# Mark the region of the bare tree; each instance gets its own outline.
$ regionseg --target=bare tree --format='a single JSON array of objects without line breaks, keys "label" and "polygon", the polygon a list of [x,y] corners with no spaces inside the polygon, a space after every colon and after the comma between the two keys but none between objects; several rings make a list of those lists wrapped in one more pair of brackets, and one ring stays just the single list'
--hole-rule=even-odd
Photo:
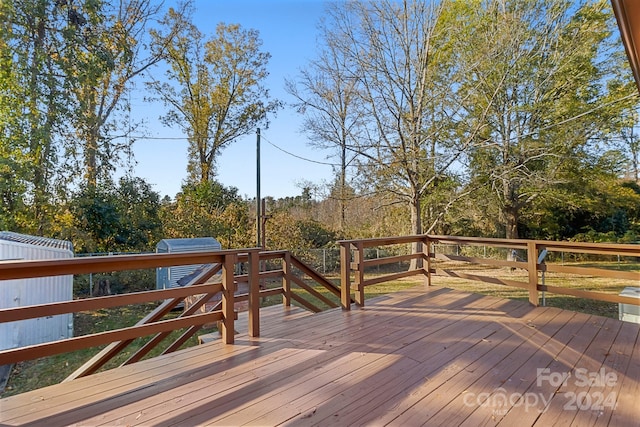
[{"label": "bare tree", "polygon": [[363,131],[367,136],[351,148],[359,154],[360,164],[365,176],[371,179],[377,191],[410,207],[411,232],[418,235],[423,232],[423,217],[422,206],[426,197],[435,192],[439,185],[449,179],[451,167],[458,161],[475,139],[482,125],[480,121],[468,122],[464,104],[458,89],[469,71],[466,63],[456,56],[452,45],[457,27],[454,12],[447,12],[453,3],[418,0],[405,0],[401,2],[385,0],[376,2],[352,1],[337,5],[329,11],[333,26],[330,38],[355,67],[352,71],[362,88],[362,101],[370,122]]},{"label": "bare tree", "polygon": [[348,200],[352,199],[352,192],[349,188],[348,169],[352,165],[358,153],[351,148],[356,144],[363,126],[363,112],[361,106],[361,88],[358,79],[354,74],[355,64],[339,49],[326,26],[322,25],[321,30],[326,43],[319,53],[317,59],[311,60],[307,66],[301,70],[296,80],[286,80],[285,85],[286,91],[297,99],[295,105],[300,113],[304,115],[302,130],[317,147],[336,150],[334,156],[339,159],[339,164],[334,167],[336,174],[336,185],[331,194],[337,196],[339,204],[339,229],[344,232],[346,224],[346,208]]}]

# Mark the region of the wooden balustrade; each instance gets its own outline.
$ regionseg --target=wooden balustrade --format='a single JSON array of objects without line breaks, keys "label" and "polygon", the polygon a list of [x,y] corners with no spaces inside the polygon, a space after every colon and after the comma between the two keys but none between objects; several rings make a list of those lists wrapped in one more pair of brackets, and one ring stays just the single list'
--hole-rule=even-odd
[{"label": "wooden balustrade", "polygon": [[[426,281],[430,284],[430,258],[428,254],[429,242],[428,235],[408,236],[389,238],[378,238],[355,240],[347,240],[339,241],[341,266],[341,305],[344,310],[349,310],[352,302],[351,292],[353,289],[355,296],[355,303],[360,306],[364,306],[364,289],[368,286],[417,275],[423,275]],[[365,259],[364,250],[368,248],[411,243],[420,243],[421,252],[402,255],[397,255],[374,259]],[[365,270],[370,267],[405,261],[415,260],[422,261],[416,263],[417,267],[400,272],[387,274],[372,278],[365,278]]]},{"label": "wooden balustrade", "polygon": [[[531,304],[538,305],[538,292],[548,292],[617,303],[640,305],[639,299],[591,291],[565,288],[538,282],[545,272],[579,274],[629,280],[640,285],[640,272],[611,270],[593,266],[566,265],[545,262],[544,253],[564,253],[620,256],[640,260],[640,245],[601,244],[477,238],[448,236],[419,235],[388,238],[339,241],[341,258],[340,287],[335,285],[288,251],[261,251],[257,248],[193,253],[128,255],[36,261],[9,261],[0,263],[0,280],[116,271],[196,264],[211,264],[216,266],[199,274],[185,287],[75,300],[24,307],[0,309],[0,323],[163,300],[158,308],[132,327],[19,348],[0,351],[0,365],[106,344],[106,348],[70,377],[71,379],[93,373],[121,351],[137,337],[155,335],[148,343],[130,357],[125,363],[137,362],[172,331],[185,327],[186,331],[163,352],[175,351],[205,324],[220,321],[223,342],[234,343],[234,302],[248,300],[249,336],[260,336],[260,298],[281,294],[285,306],[294,302],[314,312],[321,311],[320,306],[350,308],[352,303],[364,306],[366,287],[411,276],[422,276],[427,284],[431,284],[432,275],[436,274],[526,289]],[[452,268],[440,268],[440,261],[451,261],[526,270],[525,281],[481,276]],[[476,254],[450,254],[436,250],[436,245],[452,245],[456,248],[482,246],[526,254],[514,259],[494,258]],[[418,243],[419,251],[371,259],[365,257],[365,250],[393,245],[408,245]],[[370,275],[365,270],[395,263],[412,262],[415,267],[398,272]],[[193,306],[174,319],[164,319],[165,315],[190,295],[200,295]],[[222,293],[221,303],[209,312],[195,314],[215,293]],[[283,284],[274,288],[262,288],[259,283],[280,278]],[[235,294],[237,282],[247,282],[249,286],[246,294]],[[234,275],[237,263],[247,264],[246,274]],[[315,298],[317,302],[312,302],[293,290],[294,286]],[[221,269],[221,282],[210,283],[209,279]],[[302,276],[315,283],[315,287],[302,280]],[[268,263],[276,269],[260,268]],[[327,289],[326,296],[315,288]]]},{"label": "wooden balustrade", "polygon": [[[364,306],[364,288],[368,286],[414,275],[424,274],[427,284],[431,284],[431,275],[435,274],[527,289],[529,302],[534,305],[539,304],[539,292],[547,292],[616,303],[640,305],[640,301],[635,298],[590,291],[552,286],[539,282],[542,273],[547,272],[575,274],[630,280],[632,284],[640,285],[640,271],[621,271],[588,266],[570,266],[546,263],[543,254],[558,252],[563,253],[626,257],[640,259],[640,245],[599,243],[565,242],[530,240],[426,235],[341,241],[341,300],[343,309],[350,309],[351,301],[348,297],[354,292],[356,305]],[[432,268],[434,260],[465,262],[475,264],[527,270],[527,281],[522,281],[489,277],[466,273],[455,268],[443,269]],[[489,258],[485,256],[470,256],[436,253],[434,249],[436,244],[451,245],[457,247],[482,246],[526,253],[526,258],[501,259]],[[418,253],[390,256],[370,260],[364,259],[364,249],[411,243],[422,243],[422,250]],[[411,260],[422,260],[424,265],[397,273],[386,274],[375,277],[365,277],[365,270],[369,267]]]},{"label": "wooden balustrade", "polygon": [[[221,321],[223,339],[228,343],[234,343],[234,267],[241,252],[248,258],[251,272],[249,280],[257,283],[254,272],[259,249],[244,249],[209,252],[105,256],[56,260],[10,261],[0,263],[0,280],[118,271],[182,265],[203,264],[222,264],[222,283],[204,283],[216,272],[215,267],[196,276],[188,286],[175,288],[60,302],[23,307],[0,309],[0,322],[9,322],[54,315],[149,302],[164,301],[161,305],[134,326],[105,332],[13,349],[0,351],[0,365],[52,355],[105,344],[109,345],[90,366],[72,377],[82,376],[95,371],[135,339],[152,334],[162,337],[177,329],[188,328],[194,333],[207,323]],[[164,316],[188,296],[204,294],[192,309],[175,319],[163,320]],[[222,291],[222,308],[209,313],[195,314],[195,310],[205,303],[211,296]],[[249,310],[256,313],[260,305],[249,299]],[[257,319],[249,332],[260,334]],[[136,354],[132,361],[139,360],[143,354]],[[144,347],[144,355],[151,348]],[[180,338],[183,343],[189,336]]]},{"label": "wooden balustrade", "polygon": [[[248,301],[248,334],[254,337],[260,336],[260,300],[265,297],[282,294],[284,305],[291,305],[292,299],[313,312],[322,311],[319,307],[291,290],[293,283],[331,308],[337,305],[300,279],[294,269],[316,282],[338,298],[340,294],[337,286],[287,251],[264,251],[248,249],[168,254],[123,255],[36,261],[8,261],[0,263],[0,287],[3,280],[118,271],[183,265],[206,264],[212,265],[195,276],[183,287],[90,298],[21,307],[0,309],[0,323],[17,321],[55,315],[161,301],[160,305],[132,327],[13,349],[0,350],[0,366],[106,344],[107,346],[66,379],[70,380],[94,373],[120,353],[137,338],[154,335],[150,340],[126,360],[123,365],[139,361],[173,331],[186,328],[185,332],[164,350],[163,354],[175,351],[206,324],[219,322],[222,341],[230,344],[234,342],[235,302]],[[178,318],[165,319],[166,315],[188,297],[199,296]],[[208,312],[196,314],[216,293],[221,293],[221,301]],[[267,289],[260,286],[261,281],[282,278],[283,287]],[[281,269],[261,271],[260,264],[268,261],[281,262]],[[249,284],[247,293],[235,293],[238,282],[245,282]],[[233,274],[238,263],[247,264],[247,274]],[[213,283],[209,279],[221,270],[221,281]]]}]

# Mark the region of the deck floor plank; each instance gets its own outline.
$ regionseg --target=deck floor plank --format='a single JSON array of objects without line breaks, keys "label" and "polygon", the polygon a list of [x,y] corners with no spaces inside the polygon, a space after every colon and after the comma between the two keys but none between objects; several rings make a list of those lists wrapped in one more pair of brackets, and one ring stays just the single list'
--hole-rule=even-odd
[{"label": "deck floor plank", "polygon": [[[527,348],[530,342],[540,335],[542,328],[563,314],[562,310],[547,309],[544,314],[532,321],[527,321],[525,327],[502,342],[489,355],[473,360],[469,360],[470,364],[464,369],[446,381],[442,378],[434,378],[436,387],[427,394],[423,394],[421,401],[409,408],[392,422],[392,425],[421,425],[427,420],[434,420],[435,425],[460,425],[477,406],[477,396],[481,393],[489,393],[504,384],[504,376],[512,372],[504,369],[514,369],[522,363],[529,352],[517,350]],[[495,375],[499,375],[498,385],[493,381]],[[475,399],[466,399],[467,394],[473,395]],[[467,400],[472,403],[465,404]]]},{"label": "deck floor plank", "polygon": [[[351,425],[364,422],[367,416],[373,412],[378,412],[382,408],[387,407],[390,412],[398,401],[404,397],[404,393],[410,393],[426,380],[430,381],[437,372],[451,369],[451,360],[469,353],[473,347],[479,343],[489,341],[500,329],[499,325],[478,321],[480,316],[467,318],[471,325],[458,325],[457,330],[452,329],[428,337],[417,345],[409,345],[397,353],[409,359],[419,361],[420,365],[392,377],[385,377],[383,373],[371,375],[356,385],[347,390],[341,395],[334,396],[332,400],[325,402],[317,411],[313,419],[319,419],[318,425]],[[455,336],[455,341],[444,338]],[[409,347],[413,347],[412,351],[406,351]],[[305,421],[298,419],[299,425]],[[384,383],[384,387],[376,386]]]},{"label": "deck floor plank", "polygon": [[640,418],[640,404],[638,404],[638,396],[640,396],[640,336],[638,336],[630,356],[630,360],[625,374],[619,379],[621,383],[621,388],[618,394],[618,398],[615,409],[612,414],[608,425],[625,427],[638,426]]},{"label": "deck floor plank", "polygon": [[[507,414],[511,412],[513,418],[519,420],[529,414],[535,416],[545,410],[545,399],[538,393],[528,391],[537,385],[538,369],[543,369],[550,365],[559,355],[573,334],[580,328],[581,322],[573,321],[581,315],[564,311],[550,322],[539,328],[539,332],[533,335],[527,342],[524,349],[517,349],[518,359],[513,358],[497,366],[474,385],[477,394],[484,390],[491,390],[488,400],[489,405],[473,405],[473,412],[459,425],[470,426],[495,425]],[[517,399],[516,404],[509,407],[501,404],[501,397],[508,399]],[[550,399],[551,395],[543,397]],[[465,405],[466,409],[472,405]],[[449,408],[444,408],[445,413]]]},{"label": "deck floor plank", "polygon": [[[640,409],[636,399],[640,390],[640,325],[546,307],[533,308],[526,302],[476,295],[439,287],[420,287],[368,300],[366,308],[346,311],[336,309],[308,316],[296,308],[270,307],[261,311],[261,338],[251,338],[246,335],[246,313],[239,315],[235,345],[224,345],[218,340],[131,365],[0,400],[0,425],[25,425],[305,425],[499,425],[639,425]],[[539,368],[554,374],[584,369],[590,372],[615,372],[617,378],[611,386],[552,385],[537,378]],[[567,391],[593,396],[601,390],[616,395],[616,408],[600,411],[565,411]],[[499,408],[468,401],[471,394],[493,400],[504,390],[505,395],[553,396],[547,408],[527,408],[515,401]]]},{"label": "deck floor plank", "polygon": [[[378,352],[380,358],[386,360],[391,356],[395,357],[402,356],[393,366],[384,370],[378,370],[373,365],[352,367],[347,376],[326,382],[321,387],[313,388],[305,384],[298,393],[298,386],[294,384],[294,388],[269,396],[253,406],[250,411],[256,418],[250,420],[249,424],[260,425],[274,425],[297,418],[305,420],[308,414],[313,413],[314,422],[318,422],[324,411],[330,411],[332,416],[334,411],[364,397],[371,399],[376,393],[376,384],[384,384],[384,394],[388,393],[390,385],[393,381],[421,365],[425,354],[434,353],[441,353],[439,348],[430,344],[434,342],[443,342],[453,336],[461,340],[478,333],[482,326],[480,323],[464,331],[456,333],[458,322],[444,326],[436,325],[430,328],[426,324],[415,329],[415,321],[412,321],[415,332],[402,338],[403,350],[413,348],[413,353],[408,351],[402,352],[398,351],[396,346],[387,346],[380,348],[369,348],[363,350]],[[228,417],[210,421],[237,425],[240,418]],[[278,407],[277,403],[284,401],[289,403],[285,407]],[[476,306],[479,311],[488,306]],[[479,336],[484,336],[488,333],[480,331]],[[448,343],[449,346],[457,343]]]},{"label": "deck floor plank", "polygon": [[584,407],[577,401],[574,406],[571,401],[571,396],[577,396],[583,393],[590,400],[592,396],[581,382],[583,382],[577,375],[578,369],[587,374],[595,373],[599,371],[623,323],[613,319],[606,319],[589,345],[585,350],[576,364],[575,369],[569,372],[570,376],[561,385],[545,412],[541,414],[537,421],[549,426],[556,425],[566,426],[571,424],[577,413],[591,410],[591,405]]},{"label": "deck floor plank", "polygon": [[[544,311],[530,311],[528,305],[522,303],[521,310],[530,312],[521,317],[515,312],[517,320],[510,321],[507,317],[495,323],[495,333],[481,339],[477,342],[470,342],[460,341],[457,346],[463,345],[470,347],[458,355],[454,347],[443,348],[439,355],[431,358],[426,365],[427,370],[409,378],[406,387],[393,396],[394,400],[382,404],[387,407],[382,415],[372,412],[354,411],[341,417],[346,423],[358,421],[385,424],[391,422],[417,404],[418,409],[426,413],[429,400],[424,398],[444,384],[454,380],[457,374],[469,375],[475,372],[473,365],[476,361],[492,357],[491,351],[504,344],[521,330],[527,328],[525,321],[534,320]],[[489,359],[488,364],[494,363]]]},{"label": "deck floor plank", "polygon": [[[524,405],[528,395],[530,400],[536,402],[543,401],[547,402],[550,397],[557,393],[560,385],[552,385],[552,382],[544,380],[545,372],[540,372],[541,380],[537,381],[538,369],[547,370],[548,375],[556,375],[571,371],[575,366],[582,354],[594,338],[606,319],[602,317],[576,313],[570,326],[561,331],[562,335],[558,336],[557,342],[565,345],[547,366],[539,366],[535,368],[536,381],[531,381],[529,386],[523,394]],[[540,414],[539,407],[532,410],[518,411],[510,410],[504,417],[496,416],[500,425],[507,426],[520,423],[524,425],[533,425]],[[561,337],[567,339],[562,342]],[[546,411],[546,406],[541,410]]]},{"label": "deck floor plank", "polygon": [[[425,335],[424,331],[416,331],[409,327],[415,324],[415,319],[407,312],[399,312],[382,322],[363,322],[366,309],[353,311],[345,316],[345,323],[349,327],[336,333],[335,329],[339,321],[335,322],[331,328],[327,328],[325,323],[318,324],[315,328],[307,329],[305,340],[296,341],[296,345],[302,345],[308,348],[325,352],[313,361],[313,366],[298,365],[293,368],[282,369],[287,374],[267,384],[255,384],[236,393],[232,396],[205,396],[203,400],[195,402],[177,418],[174,414],[166,414],[174,422],[196,425],[211,421],[212,416],[217,417],[228,415],[232,412],[245,411],[250,404],[265,397],[272,390],[294,388],[300,384],[308,384],[307,378],[302,379],[298,376],[304,376],[309,369],[317,375],[324,374],[321,380],[328,381],[328,377],[337,374],[333,371],[327,376],[328,369],[324,367],[333,360],[345,357],[351,353],[366,355],[366,347],[379,349],[385,346],[398,347],[394,342],[410,340],[409,334]],[[442,315],[434,316],[424,323],[424,326],[431,324],[440,328],[453,320]],[[438,299],[439,303],[451,305],[457,302],[447,296]],[[483,308],[491,302],[473,297],[473,301],[482,301]],[[164,422],[163,416],[154,418],[153,423]],[[377,307],[372,307],[369,312],[376,311],[376,318],[381,310]],[[382,356],[374,354],[370,359],[372,363]],[[352,363],[347,365],[345,375],[351,368]],[[226,421],[222,425],[238,425]],[[407,299],[397,298],[400,304]],[[362,360],[354,366],[364,365]],[[251,408],[250,414],[254,413],[255,408]],[[340,368],[345,368],[344,364],[340,364]],[[323,370],[316,370],[319,365]],[[458,303],[463,303],[458,298]]]},{"label": "deck floor plank", "polygon": [[[599,384],[594,384],[590,389],[590,393],[595,396],[599,391],[605,400],[611,392],[617,396],[620,392],[624,378],[627,373],[632,362],[631,355],[640,335],[640,331],[630,323],[624,323],[614,343],[601,368],[605,376],[612,372],[615,376],[609,375],[614,385],[606,387],[608,392],[604,393],[604,387]],[[596,411],[589,411],[590,416],[589,425],[602,426],[607,425],[614,412],[612,405],[605,405],[603,400],[601,407]],[[635,416],[640,424],[640,403],[636,402],[634,406],[636,412]],[[574,420],[572,425],[577,425],[583,420],[580,413]],[[593,402],[594,406],[598,402]]]}]

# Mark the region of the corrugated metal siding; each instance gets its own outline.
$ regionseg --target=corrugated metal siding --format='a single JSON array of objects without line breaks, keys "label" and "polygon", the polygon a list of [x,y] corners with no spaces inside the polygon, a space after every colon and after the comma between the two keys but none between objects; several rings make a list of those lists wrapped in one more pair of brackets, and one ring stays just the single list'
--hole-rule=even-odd
[{"label": "corrugated metal siding", "polygon": [[[161,253],[177,253],[221,250],[221,245],[214,237],[203,237],[205,238],[163,239],[156,246],[156,252]],[[198,264],[196,265],[190,265],[167,267],[158,268],[156,271],[156,283],[157,289],[166,289],[173,288],[178,286],[178,282],[181,278],[190,274],[204,265]]]},{"label": "corrugated metal siding", "polygon": [[[73,298],[73,275],[17,280],[0,281],[0,307],[7,308],[70,300]],[[0,324],[0,349],[12,348],[52,341],[73,336],[73,314],[65,314],[56,316]],[[8,239],[5,231],[0,238],[0,260],[27,260],[72,258],[71,245],[54,239],[38,238],[30,240],[24,235],[19,235],[21,240],[13,239]],[[10,233],[14,238],[17,233]]]},{"label": "corrugated metal siding", "polygon": [[0,240],[26,244],[41,247],[55,248],[64,250],[73,251],[73,247],[71,242],[67,241],[44,237],[27,235],[6,231],[2,231],[0,234]]},{"label": "corrugated metal siding", "polygon": [[165,239],[161,240],[156,246],[156,251],[160,253],[165,253],[169,252],[173,253],[188,252],[212,250],[217,250],[221,249],[221,244],[214,237],[202,237],[198,238],[187,238]]}]

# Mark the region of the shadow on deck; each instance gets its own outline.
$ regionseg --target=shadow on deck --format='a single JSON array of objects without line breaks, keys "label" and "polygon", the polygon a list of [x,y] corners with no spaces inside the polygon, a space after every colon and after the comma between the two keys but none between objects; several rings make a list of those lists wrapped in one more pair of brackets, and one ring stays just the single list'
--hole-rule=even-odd
[{"label": "shadow on deck", "polygon": [[346,312],[336,309],[309,316],[298,308],[284,309],[280,306],[264,309],[261,338],[238,334],[234,346],[213,342],[98,374],[0,400],[0,424],[95,425],[357,425],[541,425],[638,425],[640,413],[637,397],[640,393],[640,325],[548,307],[533,307],[524,302],[460,292],[444,288],[420,287],[367,301],[367,307]]}]

